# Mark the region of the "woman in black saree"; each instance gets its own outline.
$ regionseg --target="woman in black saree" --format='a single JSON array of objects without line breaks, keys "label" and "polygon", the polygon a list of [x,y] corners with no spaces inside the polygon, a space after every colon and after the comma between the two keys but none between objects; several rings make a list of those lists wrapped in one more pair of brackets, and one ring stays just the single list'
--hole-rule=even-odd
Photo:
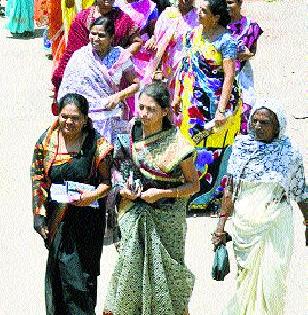
[{"label": "woman in black saree", "polygon": [[[33,203],[34,225],[35,230],[42,236],[49,251],[45,280],[46,315],[94,315],[95,311],[97,291],[97,279],[105,226],[105,197],[110,188],[110,178],[111,158],[113,147],[91,127],[91,122],[88,118],[88,102],[83,96],[76,94],[67,94],[59,101],[60,113],[58,118],[49,129],[48,128],[35,145],[32,168]],[[52,196],[51,192],[61,184],[68,190],[70,184],[76,192],[65,201]],[[81,186],[80,182],[87,185]]]}]

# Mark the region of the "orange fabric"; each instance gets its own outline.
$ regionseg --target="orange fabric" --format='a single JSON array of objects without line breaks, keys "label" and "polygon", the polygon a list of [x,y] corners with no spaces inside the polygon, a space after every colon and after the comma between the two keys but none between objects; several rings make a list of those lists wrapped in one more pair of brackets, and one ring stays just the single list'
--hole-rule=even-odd
[{"label": "orange fabric", "polygon": [[47,25],[48,23],[48,13],[47,0],[35,0],[34,3],[34,19],[37,25],[38,26]]},{"label": "orange fabric", "polygon": [[52,43],[52,47],[53,65],[53,71],[57,68],[60,60],[65,51],[66,46],[65,37],[64,33],[62,33],[58,40]]}]

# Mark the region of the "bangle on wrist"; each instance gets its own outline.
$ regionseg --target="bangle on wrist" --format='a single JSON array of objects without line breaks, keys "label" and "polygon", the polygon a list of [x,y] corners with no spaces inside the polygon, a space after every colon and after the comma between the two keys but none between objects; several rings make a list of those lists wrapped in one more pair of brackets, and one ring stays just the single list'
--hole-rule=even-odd
[{"label": "bangle on wrist", "polygon": [[176,198],[179,198],[179,191],[177,187],[176,190]]},{"label": "bangle on wrist", "polygon": [[214,232],[214,235],[220,237],[218,236],[222,236],[226,235],[226,232]]},{"label": "bangle on wrist", "polygon": [[226,110],[225,109],[221,110],[218,106],[218,112],[222,114],[224,114]]}]

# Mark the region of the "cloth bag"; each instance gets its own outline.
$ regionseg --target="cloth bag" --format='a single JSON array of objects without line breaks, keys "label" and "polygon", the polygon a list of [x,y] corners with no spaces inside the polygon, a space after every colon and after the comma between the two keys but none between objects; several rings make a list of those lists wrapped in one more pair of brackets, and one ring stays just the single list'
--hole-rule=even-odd
[{"label": "cloth bag", "polygon": [[230,263],[228,257],[228,253],[225,245],[224,244],[220,244],[216,247],[214,260],[212,268],[212,279],[216,280],[217,281],[224,281],[224,277],[229,273],[230,273]]}]

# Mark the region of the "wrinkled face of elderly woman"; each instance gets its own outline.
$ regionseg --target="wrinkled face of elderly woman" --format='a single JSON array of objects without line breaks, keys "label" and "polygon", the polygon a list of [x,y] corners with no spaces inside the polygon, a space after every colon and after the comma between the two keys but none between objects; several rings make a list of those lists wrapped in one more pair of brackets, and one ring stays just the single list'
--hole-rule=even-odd
[{"label": "wrinkled face of elderly woman", "polygon": [[271,142],[278,137],[279,133],[279,123],[276,115],[271,111],[265,108],[264,108],[257,110],[253,115],[251,122],[251,126],[254,131],[255,135],[255,139],[262,142],[269,143]]}]

